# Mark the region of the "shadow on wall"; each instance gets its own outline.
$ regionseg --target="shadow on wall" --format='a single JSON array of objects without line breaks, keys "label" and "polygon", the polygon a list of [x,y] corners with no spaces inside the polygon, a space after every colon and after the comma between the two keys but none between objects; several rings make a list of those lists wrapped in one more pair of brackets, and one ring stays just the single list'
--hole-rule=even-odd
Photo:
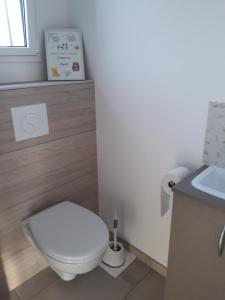
[{"label": "shadow on wall", "polygon": [[[2,262],[1,255],[0,258],[0,299],[9,300],[10,298],[10,294],[8,286],[7,279],[5,273],[4,267]],[[1,240],[0,242],[0,250],[1,248]]]},{"label": "shadow on wall", "polygon": [[[73,17],[73,25],[78,28],[80,28],[83,36],[83,45],[84,57],[85,71],[86,79],[91,80],[96,79],[93,73],[93,69],[100,68],[101,70],[101,66],[97,65],[100,60],[98,57],[98,49],[95,49],[95,51],[88,51],[94,47],[92,46],[101,43],[97,41],[102,41],[97,34],[98,30],[97,26],[98,26],[97,20],[98,16],[97,14],[98,10],[98,5],[101,5],[96,1],[80,1],[79,5],[81,10],[81,11],[85,12],[88,16],[88,22],[84,21],[82,14],[78,14],[75,19]],[[92,34],[89,37],[88,33],[91,27]],[[76,5],[74,0],[74,10]],[[94,63],[94,67],[92,66]]]}]

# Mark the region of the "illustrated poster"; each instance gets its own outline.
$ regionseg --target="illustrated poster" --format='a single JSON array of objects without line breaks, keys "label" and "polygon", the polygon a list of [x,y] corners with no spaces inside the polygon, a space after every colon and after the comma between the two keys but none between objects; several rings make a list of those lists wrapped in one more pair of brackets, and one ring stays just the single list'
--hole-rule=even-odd
[{"label": "illustrated poster", "polygon": [[74,29],[70,29],[60,30],[45,30],[45,38],[46,54],[47,62],[48,80],[85,80],[84,67],[83,53],[82,40],[82,36],[80,31]]}]

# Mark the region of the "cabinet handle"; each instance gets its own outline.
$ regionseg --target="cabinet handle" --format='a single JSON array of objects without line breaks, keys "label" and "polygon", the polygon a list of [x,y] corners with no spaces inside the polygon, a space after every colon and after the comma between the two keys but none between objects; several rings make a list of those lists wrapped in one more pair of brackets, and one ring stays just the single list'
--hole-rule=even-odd
[{"label": "cabinet handle", "polygon": [[218,255],[221,256],[222,256],[225,244],[225,225],[224,225],[220,236],[218,250]]}]

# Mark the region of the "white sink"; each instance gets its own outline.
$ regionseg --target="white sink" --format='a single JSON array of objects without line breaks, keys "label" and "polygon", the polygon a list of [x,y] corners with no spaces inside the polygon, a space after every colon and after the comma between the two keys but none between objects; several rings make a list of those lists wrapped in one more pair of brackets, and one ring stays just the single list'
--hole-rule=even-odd
[{"label": "white sink", "polygon": [[214,166],[210,166],[194,178],[191,183],[195,188],[200,190],[211,195],[221,198],[225,200],[225,169]]}]

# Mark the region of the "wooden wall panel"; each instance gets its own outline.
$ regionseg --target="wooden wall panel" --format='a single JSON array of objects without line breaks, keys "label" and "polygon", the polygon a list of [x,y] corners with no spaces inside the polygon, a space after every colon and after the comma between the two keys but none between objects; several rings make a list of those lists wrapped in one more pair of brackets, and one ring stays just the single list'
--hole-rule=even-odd
[{"label": "wooden wall panel", "polygon": [[72,181],[84,175],[96,170],[96,155],[95,132],[89,132],[83,134],[38,145],[6,154],[0,155],[0,196],[1,202],[0,207],[0,211],[12,206],[28,200],[40,194],[64,184]]},{"label": "wooden wall panel", "polygon": [[[3,91],[0,91],[0,127],[1,131],[0,138],[0,154],[49,141],[66,137],[88,131],[95,130],[96,126],[95,118],[94,83],[82,83],[78,84],[34,88]],[[48,135],[27,141],[15,142],[13,128],[11,118],[11,108],[13,107],[36,104],[40,104],[41,103],[46,103],[47,105],[49,124],[49,128],[50,134]]]},{"label": "wooden wall panel", "polygon": [[[53,204],[67,200],[77,203],[97,213],[98,209],[98,198],[95,117],[94,88],[93,83],[81,83],[77,84],[4,91],[0,91],[0,256],[0,293],[6,289],[12,290],[47,266],[42,259],[29,244],[23,234],[20,225],[22,220],[43,209]],[[50,134],[42,137],[17,143],[14,139],[10,110],[11,107],[38,103],[47,103],[49,122]]]}]

